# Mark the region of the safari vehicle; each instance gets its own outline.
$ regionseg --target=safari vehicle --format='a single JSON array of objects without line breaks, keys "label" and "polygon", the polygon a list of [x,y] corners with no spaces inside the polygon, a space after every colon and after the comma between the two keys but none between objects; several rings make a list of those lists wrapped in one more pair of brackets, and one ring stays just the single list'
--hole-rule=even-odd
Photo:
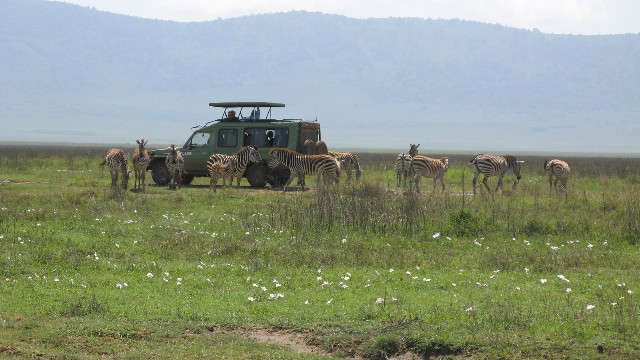
[{"label": "safari vehicle", "polygon": [[[252,145],[257,147],[264,160],[260,163],[251,163],[247,168],[244,174],[251,186],[259,188],[264,187],[267,183],[274,187],[278,187],[290,177],[290,171],[285,167],[277,167],[270,170],[267,165],[269,151],[273,148],[286,148],[301,152],[305,140],[311,140],[315,142],[321,139],[320,126],[318,122],[304,121],[300,119],[284,119],[278,120],[272,118],[272,109],[286,107],[284,103],[262,102],[213,102],[210,106],[223,109],[222,115],[219,119],[211,121],[196,129],[179,150],[183,153],[185,168],[184,184],[190,184],[195,177],[208,177],[207,162],[211,154],[234,154],[244,146]],[[169,181],[169,173],[164,163],[170,148],[151,150],[151,161],[148,169],[151,170],[154,182],[159,185],[166,185]]]}]

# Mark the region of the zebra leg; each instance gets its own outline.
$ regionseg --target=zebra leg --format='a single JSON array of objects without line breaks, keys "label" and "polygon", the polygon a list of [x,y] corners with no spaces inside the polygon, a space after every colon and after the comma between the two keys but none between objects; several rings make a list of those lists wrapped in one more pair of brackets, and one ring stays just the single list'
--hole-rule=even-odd
[{"label": "zebra leg", "polygon": [[474,166],[473,171],[474,175],[472,183],[473,183],[473,190],[474,196],[476,193],[476,187],[477,181],[479,174],[479,170],[478,172],[477,167]]},{"label": "zebra leg", "polygon": [[[491,192],[491,190],[487,183],[487,181],[489,177],[490,176],[485,175],[482,181],[482,182],[486,188],[488,192]],[[498,185],[500,185],[501,177],[498,183]]]},{"label": "zebra leg", "polygon": [[[286,183],[283,187],[283,193],[286,192],[287,187],[289,186],[295,176],[295,173],[292,173],[290,176],[290,177]],[[304,190],[304,185],[303,188]],[[299,178],[300,180],[300,177]]]},{"label": "zebra leg", "polygon": [[431,192],[435,193],[437,187],[437,183],[438,177],[434,177],[433,182],[433,191]]},{"label": "zebra leg", "polygon": [[553,184],[553,176],[551,173],[549,176],[549,184],[550,190],[549,189],[550,194],[552,192]]}]

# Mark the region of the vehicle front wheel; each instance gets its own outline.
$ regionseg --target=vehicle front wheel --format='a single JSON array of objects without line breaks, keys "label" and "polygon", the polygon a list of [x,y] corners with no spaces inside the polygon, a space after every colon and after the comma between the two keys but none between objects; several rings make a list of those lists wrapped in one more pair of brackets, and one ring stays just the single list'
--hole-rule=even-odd
[{"label": "vehicle front wheel", "polygon": [[261,164],[256,164],[258,165],[254,165],[247,169],[246,176],[249,183],[252,187],[257,188],[263,188],[267,183],[267,178],[268,170],[266,166]]},{"label": "vehicle front wheel", "polygon": [[152,171],[152,177],[155,183],[159,185],[163,186],[168,184],[170,180],[170,175],[168,170],[164,161],[157,161],[153,164]]}]

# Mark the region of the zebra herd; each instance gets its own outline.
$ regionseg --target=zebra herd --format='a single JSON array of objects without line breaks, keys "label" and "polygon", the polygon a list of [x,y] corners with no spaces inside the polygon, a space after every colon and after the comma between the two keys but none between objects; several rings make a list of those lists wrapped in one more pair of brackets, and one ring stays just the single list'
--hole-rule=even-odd
[{"label": "zebra herd", "polygon": [[[353,153],[329,151],[325,143],[321,140],[315,143],[309,140],[303,144],[304,153],[282,148],[271,149],[269,153],[268,167],[285,166],[292,173],[282,188],[285,192],[294,177],[298,177],[298,183],[304,192],[304,176],[309,175],[318,175],[318,181],[323,178],[325,184],[338,184],[341,171],[347,172],[347,182],[351,181],[353,171],[356,179],[360,180],[362,172],[358,158]],[[444,178],[449,166],[448,157],[432,158],[418,154],[419,144],[410,144],[409,152],[397,154],[395,165],[397,180],[397,186],[406,189],[408,180],[410,192],[420,193],[419,185],[422,177],[433,178],[433,191],[436,191],[438,179],[444,192],[445,188]],[[261,163],[263,160],[256,146],[245,146],[233,155],[221,154],[212,154],[207,161],[207,168],[210,175],[210,187],[215,193],[218,180],[222,177],[225,188],[227,181],[233,187],[233,178],[237,179],[237,188],[249,163]],[[494,192],[502,189],[503,177],[511,170],[516,177],[511,190],[515,190],[521,178],[521,165],[522,161],[511,155],[478,154],[470,162],[473,168],[473,190],[475,195],[479,175],[483,175],[482,183],[489,192],[492,192],[487,183],[489,177],[498,176],[498,183]],[[99,165],[108,167],[112,179],[111,188],[115,190],[120,176],[122,189],[126,191],[131,171],[127,166],[128,161],[127,154],[121,149],[113,148],[107,151],[104,161]],[[543,169],[548,176],[550,191],[556,189],[566,193],[570,168],[567,162],[557,159],[544,161]],[[138,147],[132,152],[132,160],[135,173],[134,189],[145,192],[145,175],[150,162],[150,153],[144,148],[148,141],[142,139],[136,140]],[[169,189],[181,188],[184,171],[184,159],[182,153],[172,144],[165,162],[169,175]]]},{"label": "zebra herd", "polygon": [[[438,180],[440,180],[443,192],[445,189],[444,176],[448,169],[448,157],[443,157],[435,159],[417,154],[420,144],[410,144],[409,152],[399,154],[396,159],[395,168],[397,176],[397,185],[406,188],[407,179],[409,180],[410,190],[419,193],[419,182],[422,177],[433,178],[433,190],[436,190]],[[476,186],[479,175],[483,175],[482,183],[490,193],[491,190],[486,182],[490,176],[498,176],[498,183],[494,192],[502,189],[503,178],[510,169],[515,174],[516,179],[511,186],[514,191],[521,178],[521,165],[524,161],[519,160],[513,155],[502,155],[478,154],[470,162],[473,168],[473,190],[476,195]],[[558,191],[557,185],[560,184],[560,190],[566,193],[568,179],[570,172],[570,168],[567,162],[557,159],[546,159],[543,167],[549,179],[550,191],[554,188]]]}]

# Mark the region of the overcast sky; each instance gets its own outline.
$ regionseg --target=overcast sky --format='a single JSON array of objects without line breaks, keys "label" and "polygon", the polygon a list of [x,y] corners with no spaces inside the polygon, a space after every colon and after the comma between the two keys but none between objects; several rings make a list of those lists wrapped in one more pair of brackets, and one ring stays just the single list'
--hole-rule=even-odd
[{"label": "overcast sky", "polygon": [[344,15],[349,17],[360,18],[412,17],[439,19],[461,19],[500,24],[512,27],[528,29],[536,28],[545,33],[600,34],[640,33],[640,0],[63,0],[66,2],[94,8],[100,10],[146,18],[181,21],[204,21],[248,15],[300,10]]}]

